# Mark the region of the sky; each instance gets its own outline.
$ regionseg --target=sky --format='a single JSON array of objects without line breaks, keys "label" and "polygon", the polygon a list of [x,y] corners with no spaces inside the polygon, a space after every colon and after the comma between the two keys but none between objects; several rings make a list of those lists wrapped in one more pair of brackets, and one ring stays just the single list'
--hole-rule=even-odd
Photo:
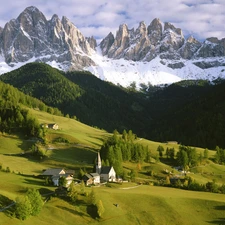
[{"label": "sky", "polygon": [[217,37],[220,39],[225,38],[225,0],[107,0],[25,0],[6,0],[0,8],[0,26],[3,27],[6,23],[12,19],[16,19],[19,15],[26,7],[33,6],[37,7],[46,17],[48,20],[51,19],[52,15],[56,14],[60,17],[65,16],[87,37],[93,36],[97,39],[100,40],[107,36],[110,31],[115,35],[118,29],[120,24],[127,24],[129,29],[136,28],[138,27],[139,22],[144,21],[148,26],[154,18],[158,18],[163,22],[171,22],[176,28],[181,28],[186,38],[191,35],[201,41],[209,37]]}]

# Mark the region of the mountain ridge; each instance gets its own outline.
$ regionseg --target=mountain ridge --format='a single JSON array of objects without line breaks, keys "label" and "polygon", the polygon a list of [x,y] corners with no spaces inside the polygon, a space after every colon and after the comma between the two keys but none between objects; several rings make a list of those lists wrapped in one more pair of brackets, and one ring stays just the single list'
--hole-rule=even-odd
[{"label": "mountain ridge", "polygon": [[157,18],[153,19],[147,27],[144,21],[140,22],[138,28],[129,29],[126,24],[121,24],[115,36],[110,32],[98,45],[94,37],[85,37],[73,23],[63,15],[61,21],[55,13],[50,20],[47,20],[43,13],[33,6],[27,8],[15,19],[10,20],[4,27],[0,29],[0,74],[10,71],[30,62],[44,62],[63,71],[83,70],[87,70],[93,73],[98,78],[118,84],[126,87],[135,82],[138,88],[142,83],[148,85],[149,83],[153,85],[170,84],[181,80],[192,79],[202,79],[213,80],[218,77],[225,78],[225,38],[220,40],[215,37],[207,38],[205,41],[201,42],[192,37],[185,38],[181,29],[168,22],[162,22]]},{"label": "mountain ridge", "polygon": [[49,106],[54,107],[53,112],[58,108],[63,114],[79,120],[83,123],[111,132],[116,129],[120,132],[131,129],[138,136],[156,141],[165,142],[169,140],[173,140],[186,145],[204,147],[215,149],[216,144],[223,148],[225,145],[224,137],[225,131],[225,105],[224,101],[225,95],[225,84],[224,80],[217,80],[214,85],[210,82],[203,80],[184,81],[170,85],[163,88],[149,87],[147,92],[145,87],[141,88],[144,93],[134,91],[134,87],[126,89],[101,80],[97,78],[89,72],[81,71],[72,71],[64,73],[43,63],[30,63],[18,69],[6,74],[0,76],[0,80],[6,83],[13,85],[23,92],[39,99]]}]

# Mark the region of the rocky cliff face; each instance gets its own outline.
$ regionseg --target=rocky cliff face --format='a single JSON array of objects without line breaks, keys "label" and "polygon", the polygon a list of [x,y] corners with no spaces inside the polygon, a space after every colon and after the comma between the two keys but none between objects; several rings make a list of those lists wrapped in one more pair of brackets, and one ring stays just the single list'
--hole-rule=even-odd
[{"label": "rocky cliff face", "polygon": [[[63,70],[88,70],[94,73],[98,77],[118,83],[124,82],[124,80],[130,79],[128,83],[133,81],[160,84],[158,83],[168,82],[168,75],[174,81],[182,79],[206,79],[214,76],[216,70],[206,71],[204,70],[215,67],[219,68],[215,76],[225,77],[225,69],[220,67],[225,67],[225,39],[219,40],[213,37],[201,42],[192,37],[185,39],[181,29],[168,22],[163,23],[158,18],[154,19],[148,26],[144,22],[140,22],[138,27],[130,29],[126,24],[121,24],[115,36],[110,32],[99,44],[103,57],[96,54],[97,43],[94,37],[86,38],[70,20],[64,16],[61,20],[56,14],[49,21],[36,7],[28,7],[19,15],[17,19],[10,20],[2,29],[0,26],[0,59],[6,62],[0,62],[0,74],[10,70],[28,62],[35,61],[45,62]],[[123,63],[116,59],[124,59]],[[118,76],[115,78],[109,79],[113,76]]]},{"label": "rocky cliff face", "polygon": [[24,62],[29,60],[32,58],[36,58],[41,61],[45,62],[50,61],[55,61],[62,64],[66,69],[81,69],[84,67],[95,63],[88,57],[93,50],[87,40],[77,28],[64,16],[61,21],[56,14],[48,21],[42,13],[36,7],[28,7],[20,14],[18,18],[10,21],[5,25],[4,29],[0,30],[0,45],[1,51],[5,58],[6,63],[11,64],[18,62]]},{"label": "rocky cliff face", "polygon": [[181,29],[176,27],[170,23],[163,23],[158,19],[154,19],[148,27],[144,22],[141,22],[136,30],[133,29],[129,30],[126,24],[121,25],[115,36],[115,38],[111,32],[100,44],[101,50],[102,48],[102,53],[110,58],[118,59],[123,58],[128,60],[139,61],[150,61],[157,56],[160,55],[160,58],[172,60],[201,58],[220,56],[225,56],[225,39],[219,40],[216,38],[209,38],[203,43],[200,42],[193,37],[186,39],[184,37]]}]

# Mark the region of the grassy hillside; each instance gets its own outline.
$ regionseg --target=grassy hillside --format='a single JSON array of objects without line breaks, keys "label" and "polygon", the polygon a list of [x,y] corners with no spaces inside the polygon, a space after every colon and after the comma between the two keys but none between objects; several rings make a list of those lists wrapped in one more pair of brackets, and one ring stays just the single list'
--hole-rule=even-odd
[{"label": "grassy hillside", "polygon": [[[67,224],[113,224],[143,224],[178,225],[182,224],[187,225],[202,224],[223,224],[225,221],[224,213],[225,207],[225,200],[218,194],[193,192],[168,188],[149,186],[132,186],[131,188],[124,185],[120,185],[112,188],[106,187],[95,188],[96,197],[102,200],[105,210],[102,219],[96,219],[92,217],[86,206],[80,203],[74,205],[69,203],[62,199],[57,198],[53,198],[45,204],[41,212],[38,216],[29,218],[23,222],[9,216],[5,213],[0,213],[1,224],[5,225],[8,224],[14,225],[21,224],[43,224],[48,225],[54,223],[62,225]],[[42,184],[37,182],[32,178],[22,177],[13,174],[7,175],[0,173],[2,179],[0,182],[1,185],[0,196],[6,196],[11,199],[18,195],[26,187],[31,187],[35,185],[35,187],[43,188]],[[90,188],[86,188],[86,191],[90,191]],[[3,178],[5,182],[2,182]]]},{"label": "grassy hillside", "polygon": [[[97,199],[102,200],[105,210],[102,219],[95,219],[89,207],[80,200],[74,205],[62,199],[54,197],[49,201],[45,203],[40,215],[30,218],[23,222],[11,217],[5,212],[0,212],[0,218],[1,224],[9,224],[13,225],[22,224],[44,224],[48,225],[53,223],[60,224],[134,224],[207,224],[211,223],[222,224],[225,222],[224,212],[225,201],[222,195],[203,192],[198,192],[146,185],[136,186],[138,184],[132,183],[125,183],[121,185],[117,184],[112,184],[108,187],[95,187]],[[111,135],[105,131],[88,126],[73,119],[53,115],[37,110],[29,109],[30,112],[37,117],[40,123],[57,123],[60,129],[56,131],[49,129],[47,133],[47,141],[46,152],[47,158],[41,160],[36,158],[20,156],[20,154],[28,151],[33,143],[31,139],[24,139],[15,135],[9,135],[5,134],[0,136],[0,163],[4,169],[9,166],[11,173],[0,172],[0,208],[4,207],[9,202],[14,201],[16,197],[23,194],[25,189],[31,187],[37,188],[43,193],[52,191],[55,187],[45,186],[44,180],[38,179],[34,176],[40,174],[42,170],[51,167],[62,167],[74,169],[78,171],[81,167],[91,171],[96,155],[96,151],[100,149],[103,140]],[[214,179],[219,183],[224,183],[225,179],[224,174],[225,166],[220,166],[210,162],[203,167],[195,168],[196,172],[190,175],[199,182],[205,183]],[[150,163],[141,163],[141,170],[137,171],[137,180],[142,181],[150,181],[155,179],[145,173],[150,169],[153,170],[159,176],[166,176],[163,172],[164,169],[172,170],[172,167],[161,162],[154,162]],[[177,152],[179,145],[172,143],[167,144],[147,140],[140,137],[136,141],[148,146],[152,153],[158,154],[156,149],[160,143],[164,148],[173,146]],[[122,165],[129,171],[133,169],[137,170],[137,163],[127,162]],[[58,137],[63,137],[69,141],[69,143],[57,143],[53,141]],[[215,151],[208,151],[211,157],[214,155]],[[198,147],[197,152],[202,152],[205,150]],[[85,190],[90,193],[90,188],[86,187]]]},{"label": "grassy hillside", "polygon": [[116,129],[121,132],[125,129],[130,129],[139,136],[162,142],[170,140],[175,140],[185,145],[190,145],[208,148],[215,148],[216,146],[225,147],[225,139],[223,138],[225,134],[225,106],[224,102],[225,94],[225,82],[217,82],[216,86],[204,81],[183,81],[161,89],[149,87],[148,93],[132,92],[125,89],[100,80],[88,72],[72,72],[64,73],[45,64],[41,63],[31,63],[9,73],[0,76],[1,80],[18,88],[25,93],[33,96],[41,100],[48,105],[57,108],[62,111],[64,115],[69,114],[71,117],[76,116],[81,122],[104,129],[110,132]]},{"label": "grassy hillside", "polygon": [[88,72],[75,72],[66,74],[47,65],[42,63],[31,63],[9,73],[4,74],[0,78],[3,82],[8,83],[16,87],[25,93],[40,99],[47,105],[60,109],[65,115],[69,113],[70,117],[76,116],[81,122],[104,129],[111,132],[115,129],[122,131],[124,129],[130,129],[142,136],[145,134],[145,127],[150,117],[143,104],[137,96],[129,93],[125,90],[116,86],[100,80]]}]

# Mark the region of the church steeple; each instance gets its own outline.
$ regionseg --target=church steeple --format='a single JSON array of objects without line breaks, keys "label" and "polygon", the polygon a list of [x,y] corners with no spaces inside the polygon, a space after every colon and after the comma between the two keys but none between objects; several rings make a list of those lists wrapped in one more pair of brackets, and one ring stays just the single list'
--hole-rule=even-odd
[{"label": "church steeple", "polygon": [[96,173],[100,174],[101,172],[101,168],[102,166],[101,161],[100,154],[98,151],[98,154],[96,166]]}]

